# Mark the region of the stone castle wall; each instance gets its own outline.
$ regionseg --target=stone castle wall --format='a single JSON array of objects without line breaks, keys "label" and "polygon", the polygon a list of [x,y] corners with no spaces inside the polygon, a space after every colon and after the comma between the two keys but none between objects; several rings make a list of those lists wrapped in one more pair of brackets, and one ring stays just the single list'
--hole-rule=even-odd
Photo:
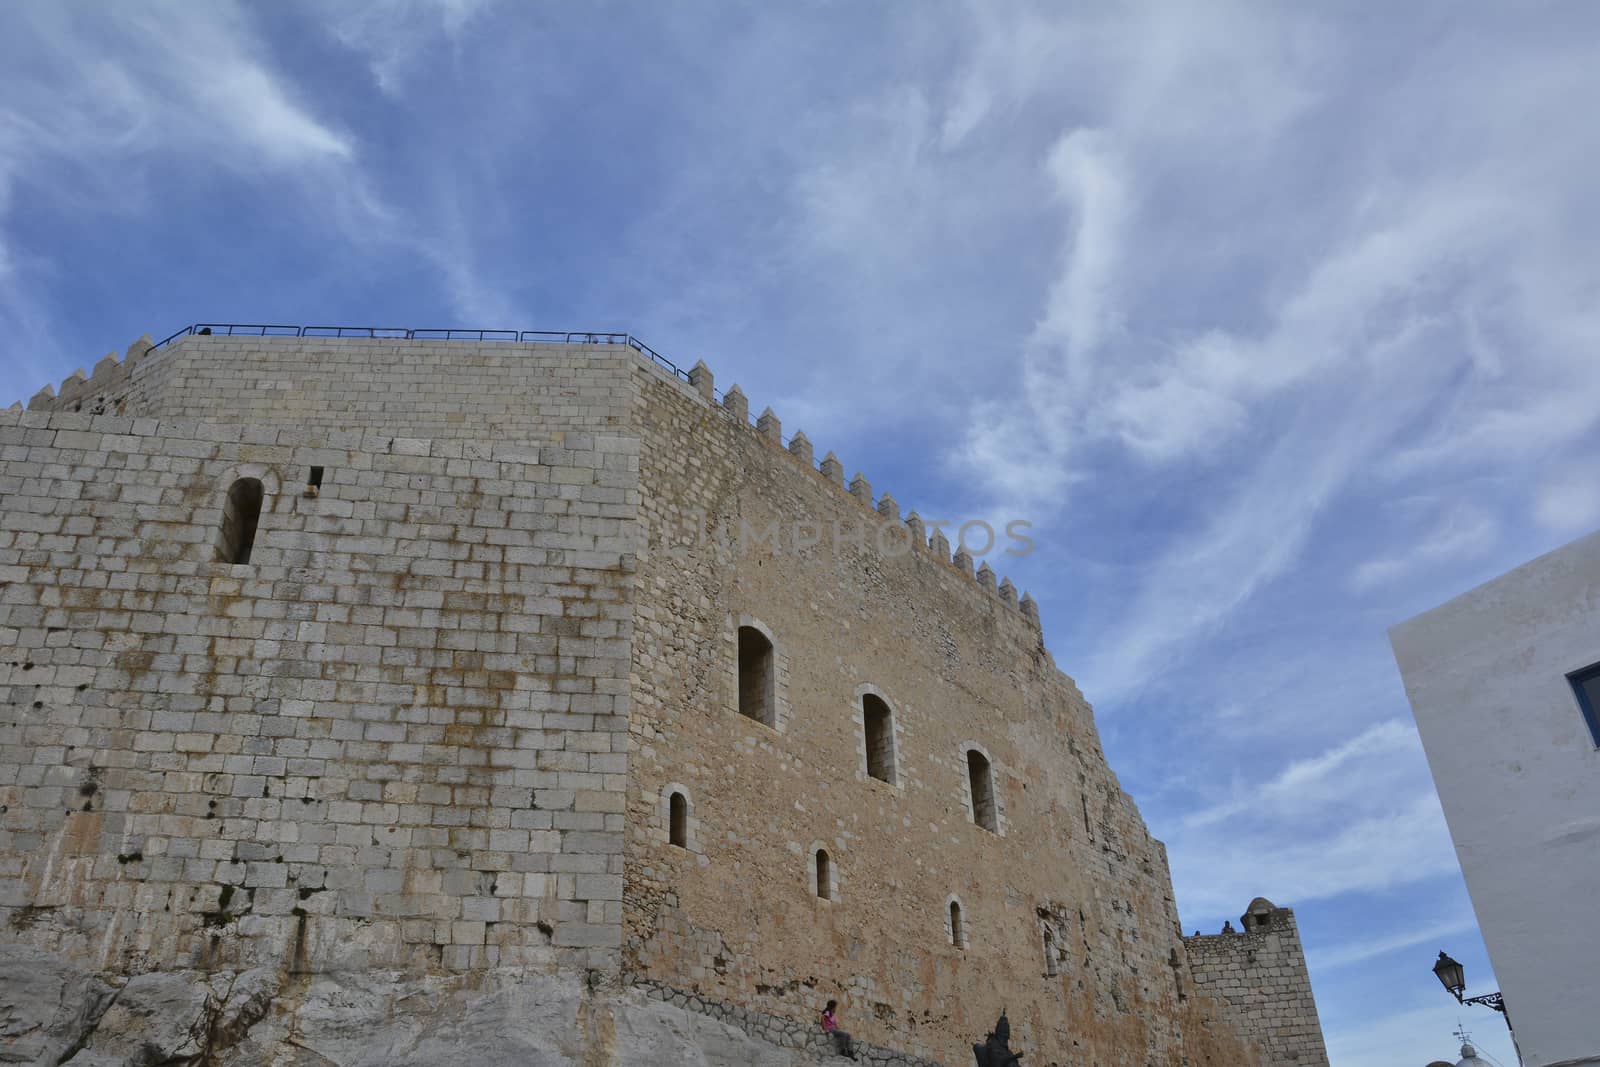
[{"label": "stone castle wall", "polygon": [[123,362],[109,355],[86,376],[81,372],[66,380],[59,393],[46,389],[30,400],[29,409],[121,414],[281,428],[354,429],[422,438],[520,439],[573,431],[614,434],[629,415],[632,350],[618,345],[436,341],[354,338],[209,336],[192,335],[152,352],[147,338],[131,346]]},{"label": "stone castle wall", "polygon": [[[0,923],[13,938],[115,969],[256,963],[296,955],[307,965],[472,967],[532,961],[614,969],[619,938],[631,579],[622,537],[635,505],[636,453],[631,439],[568,435],[563,442],[509,445],[46,412],[0,413],[0,846]],[[216,563],[214,546],[227,487],[239,476],[261,477],[268,492],[250,564]],[[301,495],[310,465],[326,468],[320,497]]]},{"label": "stone castle wall", "polygon": [[[856,1036],[906,1056],[959,1064],[1004,1006],[1031,1063],[1267,1065],[1229,1000],[1190,971],[1162,848],[1106,764],[1088,703],[1045,650],[1033,602],[928,530],[829,456],[818,470],[803,434],[787,444],[770,411],[753,427],[736,386],[718,403],[703,365],[686,384],[622,346],[192,336],[155,351],[144,341],[0,420],[0,699],[0,917],[6,936],[112,971],[284,965],[309,973],[385,967],[427,974],[550,967],[619,976],[677,1004],[717,1005],[757,1031],[801,1035],[831,997]],[[268,501],[249,565],[215,560],[227,486],[242,475],[262,478]],[[758,626],[776,645],[772,724],[738,714],[738,627]],[[869,693],[891,709],[887,783],[869,774],[862,700]],[[975,825],[966,752],[983,752],[993,769],[996,832]],[[670,794],[686,802],[685,848],[669,843]],[[816,850],[828,852],[829,900],[817,896]],[[325,469],[320,494],[302,491],[311,466]]]},{"label": "stone castle wall", "polygon": [[[1254,1055],[1203,1023],[1204,1007],[1180,990],[1181,946],[1165,856],[1106,764],[1087,702],[1045,651],[1036,622],[1009,596],[926,545],[897,555],[877,545],[911,543],[896,511],[874,509],[870,489],[854,494],[786,448],[770,413],[759,430],[680,384],[640,367],[641,512],[651,537],[637,576],[624,964],[656,982],[806,1021],[837,997],[850,1030],[879,1044],[958,1064],[1005,1007],[1031,1063],[1252,1063]],[[737,711],[737,626],[760,625],[777,645],[776,724],[768,727]],[[867,691],[883,698],[893,710],[894,783],[868,776],[861,696]],[[973,824],[965,752],[973,746],[987,753],[995,770],[999,834]],[[688,848],[668,844],[668,795],[677,789],[689,800]],[[835,898],[818,898],[813,853],[828,850]],[[795,523],[816,523],[823,543],[795,550]],[[949,901],[961,904],[963,944],[951,944]],[[748,535],[725,550],[709,532],[721,525],[738,541],[741,522]]]},{"label": "stone castle wall", "polygon": [[1183,938],[1196,988],[1233,1006],[1243,1032],[1267,1050],[1269,1063],[1302,1067],[1327,1067],[1329,1061],[1319,1021],[1304,954],[1293,911],[1258,899],[1241,919],[1242,930]]}]

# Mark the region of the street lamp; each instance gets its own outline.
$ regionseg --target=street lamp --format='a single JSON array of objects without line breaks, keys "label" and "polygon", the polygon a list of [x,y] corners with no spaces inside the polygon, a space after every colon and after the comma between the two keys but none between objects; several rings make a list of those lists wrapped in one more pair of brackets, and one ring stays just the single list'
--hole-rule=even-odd
[{"label": "street lamp", "polygon": [[1460,1004],[1482,1004],[1500,1012],[1504,1015],[1506,1011],[1501,993],[1496,992],[1473,998],[1462,998],[1465,986],[1463,965],[1442,951],[1432,970],[1446,990],[1452,994]]},{"label": "street lamp", "polygon": [[1465,987],[1464,968],[1461,963],[1441,951],[1432,971],[1447,991],[1461,1004],[1474,1004],[1487,1006],[1502,1014],[1515,1045],[1515,1035],[1501,992],[1495,992],[1471,998],[1463,997]]}]

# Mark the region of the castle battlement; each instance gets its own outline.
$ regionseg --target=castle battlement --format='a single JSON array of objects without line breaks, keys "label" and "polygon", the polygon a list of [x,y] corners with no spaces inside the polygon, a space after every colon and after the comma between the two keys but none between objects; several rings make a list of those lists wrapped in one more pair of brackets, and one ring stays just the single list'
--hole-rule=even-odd
[{"label": "castle battlement", "polygon": [[[819,463],[815,458],[815,445],[802,429],[785,439],[780,418],[769,405],[752,421],[749,401],[741,386],[733,383],[725,393],[716,389],[714,372],[701,360],[681,377],[708,405],[723,412],[734,424],[754,432],[773,448],[784,451],[804,467],[855,500],[889,526],[905,529],[904,541],[918,552],[925,552],[946,564],[1006,605],[1015,608],[1038,629],[1040,625],[1038,605],[1028,592],[1019,593],[1008,577],[996,585],[994,569],[986,562],[975,573],[973,555],[964,551],[951,552],[948,540],[937,528],[930,537],[927,523],[914,509],[902,520],[900,503],[886,490],[876,497],[868,478],[859,470],[846,482],[842,460],[830,450]],[[640,364],[659,372],[661,365],[640,352]]]},{"label": "castle battlement", "polygon": [[[1098,1062],[1106,1067],[1268,1067],[1271,1035],[1244,1017],[1269,1005],[1309,1043],[1305,997],[1277,1003],[1257,959],[1181,936],[1165,854],[1105,760],[1090,705],[1044,649],[1035,601],[896,498],[763,410],[753,421],[741,388],[720,393],[703,362],[684,372],[626,335],[256,336],[189,332],[154,345],[146,338],[0,416],[0,938],[100,975],[254,973],[285,1020],[316,990],[356,989],[378,1027],[443,989],[470,1013],[557,1011],[563,1049],[608,1050],[607,1026],[644,1046],[687,1031],[677,1011],[741,1030],[735,1062],[803,1063],[821,1044],[815,1020],[830,998],[879,1065],[961,1064],[1004,1007],[1030,1063]],[[853,533],[811,545],[724,544],[709,530],[789,530],[806,523]]]},{"label": "castle battlement", "polygon": [[[115,401],[114,395],[125,387],[136,368],[155,346],[147,334],[129,345],[122,358],[114,350],[96,363],[91,374],[87,374],[80,368],[64,380],[59,393],[48,383],[27,403],[27,410],[55,410],[80,411],[91,398],[102,399],[102,404],[95,414],[105,413]],[[11,410],[23,410],[20,401],[11,405]]]},{"label": "castle battlement", "polygon": [[[628,349],[639,366],[687,383],[712,409],[720,411],[737,425],[750,430],[874,512],[883,523],[904,530],[904,543],[937,558],[1003,604],[1014,608],[1038,630],[1040,623],[1038,605],[1028,592],[1019,592],[1009,578],[996,584],[996,573],[986,560],[975,572],[971,553],[950,550],[949,542],[936,531],[931,539],[925,522],[914,510],[902,521],[899,502],[885,490],[875,501],[871,484],[859,470],[846,486],[843,480],[843,464],[832,451],[816,464],[812,442],[802,430],[785,439],[780,419],[769,405],[752,421],[745,392],[736,383],[723,393],[716,388],[714,373],[702,360],[685,373],[645,346],[635,348],[625,343],[632,335],[575,332],[566,334],[546,332],[542,336],[575,338],[573,342],[532,342],[533,346],[552,352],[568,351],[572,344],[590,345],[589,338],[618,338],[602,343]],[[47,384],[28,402],[27,409],[116,414],[125,407],[136,371],[144,359],[172,344],[195,343],[226,345],[234,350],[289,341],[360,346],[385,350],[416,342],[415,330],[391,330],[384,333],[412,336],[349,337],[299,333],[293,336],[179,332],[158,347],[147,334],[131,344],[122,359],[113,351],[97,363],[88,376],[81,368],[64,380],[59,392]],[[485,341],[429,340],[421,342],[429,345],[529,347],[519,340]],[[507,331],[508,336],[519,338],[530,334]],[[188,331],[211,328],[193,325]]]}]

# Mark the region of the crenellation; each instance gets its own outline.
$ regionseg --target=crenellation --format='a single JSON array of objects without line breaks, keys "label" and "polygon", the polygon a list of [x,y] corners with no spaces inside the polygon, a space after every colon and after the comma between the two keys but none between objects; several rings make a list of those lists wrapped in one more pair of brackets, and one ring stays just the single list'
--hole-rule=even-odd
[{"label": "crenellation", "polygon": [[715,390],[713,373],[703,360],[698,360],[688,373],[688,382],[693,387],[707,403],[714,403]]},{"label": "crenellation", "polygon": [[849,483],[848,492],[860,502],[870,509],[873,505],[873,492],[870,484],[861,472],[857,471]]},{"label": "crenellation", "polygon": [[128,345],[123,361],[125,369],[131,369],[156,347],[149,335],[145,334]]},{"label": "crenellation", "polygon": [[978,567],[976,574],[976,580],[980,588],[991,594],[997,594],[995,573],[990,565],[986,561]]},{"label": "crenellation", "polygon": [[924,551],[928,550],[927,532],[922,519],[916,510],[912,510],[907,517],[906,524],[910,532],[912,545],[918,549]]},{"label": "crenellation", "polygon": [[[749,426],[748,401],[740,386],[734,385],[723,398],[722,407],[738,425]],[[784,448],[780,419],[768,405],[755,422],[756,431],[773,443]],[[814,466],[813,446],[803,432],[798,431],[786,447],[790,454],[802,459],[809,467]],[[848,490],[869,507],[873,507],[871,485],[859,470],[849,484]],[[824,458],[820,471],[826,477],[843,484],[844,467],[831,450]],[[709,368],[700,360],[690,372],[691,385],[707,383],[712,380]],[[885,511],[881,498],[874,508],[886,517],[899,520],[898,503],[886,493],[893,512]],[[927,547],[923,531],[919,531],[912,540],[919,547]],[[695,387],[703,398],[710,399],[711,387],[701,388]],[[949,556],[948,546],[942,554]]]},{"label": "crenellation", "polygon": [[812,444],[804,431],[797,431],[791,439],[788,448],[789,452],[809,469],[815,469],[815,464]]},{"label": "crenellation", "polygon": [[769,405],[763,411],[759,417],[757,424],[757,431],[770,442],[782,448],[782,437],[781,422]]}]

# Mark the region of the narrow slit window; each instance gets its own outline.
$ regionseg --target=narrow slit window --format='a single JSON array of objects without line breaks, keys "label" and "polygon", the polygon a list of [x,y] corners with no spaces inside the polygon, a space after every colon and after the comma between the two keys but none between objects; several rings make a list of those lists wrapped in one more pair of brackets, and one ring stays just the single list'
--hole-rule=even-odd
[{"label": "narrow slit window", "polygon": [[1058,954],[1054,932],[1049,924],[1043,926],[1043,943],[1045,957],[1046,975],[1051,977],[1056,976],[1059,972]]},{"label": "narrow slit window", "polygon": [[309,473],[305,493],[307,497],[317,497],[320,493],[320,489],[323,483],[324,471],[324,466],[311,466]]},{"label": "narrow slit window", "polygon": [[975,748],[967,751],[968,772],[974,822],[982,828],[998,834],[998,822],[990,761]]},{"label": "narrow slit window", "polygon": [[825,899],[831,899],[831,869],[830,858],[826,850],[818,849],[815,854],[816,880],[815,890],[818,898]]},{"label": "narrow slit window", "polygon": [[220,561],[232,564],[245,564],[250,562],[264,497],[263,483],[257,478],[241,478],[234,482],[228,491],[224,507],[221,537],[218,553]]},{"label": "narrow slit window", "polygon": [[772,642],[757,628],[743,625],[738,631],[738,709],[741,714],[770,726],[775,725],[775,658]]},{"label": "narrow slit window", "polygon": [[868,773],[871,777],[891,784],[895,783],[895,764],[894,735],[892,711],[886,702],[876,695],[867,694],[862,697],[863,716]]},{"label": "narrow slit window", "polygon": [[951,901],[949,905],[949,919],[951,944],[958,948],[964,948],[964,934],[962,922],[962,914],[960,902]]},{"label": "narrow slit window", "polygon": [[672,845],[687,849],[687,835],[688,805],[686,797],[681,792],[673,792],[669,802],[669,840]]}]

